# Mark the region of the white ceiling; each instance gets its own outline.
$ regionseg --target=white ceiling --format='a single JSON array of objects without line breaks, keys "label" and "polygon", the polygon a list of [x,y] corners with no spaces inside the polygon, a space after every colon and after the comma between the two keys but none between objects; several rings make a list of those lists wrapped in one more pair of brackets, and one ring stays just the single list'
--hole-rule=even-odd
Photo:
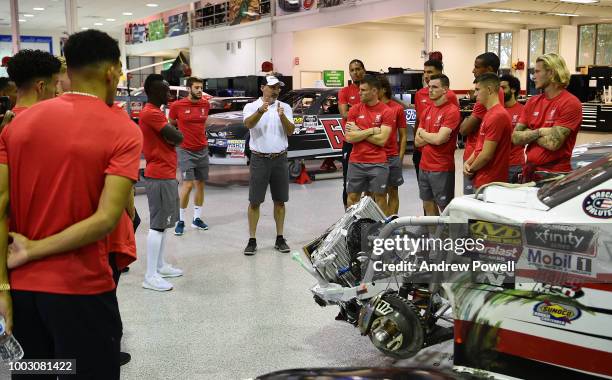
[{"label": "white ceiling", "polygon": [[[79,28],[88,27],[116,33],[122,30],[125,23],[169,10],[189,3],[189,0],[77,0],[78,12],[77,10]],[[64,0],[18,0],[19,18],[27,20],[19,24],[22,31],[37,30],[54,31],[60,33],[66,29]],[[0,0],[0,28],[10,28],[10,0]],[[160,6],[154,8],[147,7],[146,3],[155,3]],[[43,7],[45,11],[34,11],[33,7]],[[133,16],[123,16],[122,12],[132,12]],[[95,22],[102,22],[103,26],[94,26]],[[25,17],[24,14],[31,14],[35,17]],[[105,21],[108,17],[117,21]]]}]

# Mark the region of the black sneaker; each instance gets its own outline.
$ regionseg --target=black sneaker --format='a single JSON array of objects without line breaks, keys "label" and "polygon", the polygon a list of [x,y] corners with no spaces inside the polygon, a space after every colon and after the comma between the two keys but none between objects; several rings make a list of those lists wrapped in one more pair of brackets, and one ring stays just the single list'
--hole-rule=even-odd
[{"label": "black sneaker", "polygon": [[131,355],[128,353],[124,352],[120,352],[119,356],[120,360],[120,366],[122,366],[130,362],[131,360]]},{"label": "black sneaker", "polygon": [[256,239],[251,238],[248,243],[245,249],[244,250],[244,255],[249,255],[247,256],[255,255],[256,249],[257,251],[257,246]]},{"label": "black sneaker", "polygon": [[285,253],[290,252],[290,248],[287,244],[285,239],[281,236],[277,236],[274,248],[283,253]]}]

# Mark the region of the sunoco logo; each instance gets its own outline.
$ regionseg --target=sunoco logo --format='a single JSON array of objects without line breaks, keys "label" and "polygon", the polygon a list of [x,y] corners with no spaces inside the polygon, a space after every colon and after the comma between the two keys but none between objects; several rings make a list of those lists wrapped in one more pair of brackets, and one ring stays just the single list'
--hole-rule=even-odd
[{"label": "sunoco logo", "polygon": [[482,239],[488,242],[498,243],[499,244],[522,245],[522,235],[519,227],[503,224],[480,221],[476,221],[474,222],[470,221],[470,231],[473,237]]},{"label": "sunoco logo", "polygon": [[605,189],[593,192],[586,197],[583,202],[583,209],[586,214],[592,217],[596,218],[607,219],[612,218],[612,190]]},{"label": "sunoco logo", "polygon": [[564,325],[581,317],[581,312],[577,307],[544,301],[535,305],[533,311],[533,315],[539,317],[542,321],[560,325]]}]

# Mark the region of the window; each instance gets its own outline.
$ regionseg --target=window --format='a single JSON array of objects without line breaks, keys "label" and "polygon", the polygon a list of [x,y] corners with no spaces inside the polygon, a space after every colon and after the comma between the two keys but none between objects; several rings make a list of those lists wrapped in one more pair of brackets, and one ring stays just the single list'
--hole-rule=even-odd
[{"label": "window", "polygon": [[612,24],[592,24],[590,25],[583,25],[579,26],[578,33],[579,42],[578,43],[578,66],[587,66],[591,65],[602,66],[607,66],[612,65]]},{"label": "window", "polygon": [[487,33],[486,38],[487,52],[491,52],[495,53],[499,56],[500,60],[500,69],[507,69],[511,68],[512,64],[512,32],[501,32],[499,33]]},{"label": "window", "polygon": [[533,95],[537,93],[534,82],[530,79],[530,75],[533,74],[537,58],[543,54],[552,53],[559,53],[559,29],[533,29],[529,31],[529,42],[528,46],[529,50],[528,55],[529,66],[528,64],[527,93]]}]

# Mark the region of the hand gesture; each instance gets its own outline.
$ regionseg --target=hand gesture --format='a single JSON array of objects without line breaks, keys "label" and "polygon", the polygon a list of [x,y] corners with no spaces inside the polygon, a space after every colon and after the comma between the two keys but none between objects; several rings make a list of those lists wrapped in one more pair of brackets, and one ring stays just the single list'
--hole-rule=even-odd
[{"label": "hand gesture", "polygon": [[284,107],[279,103],[278,102],[277,109],[277,110],[279,117],[283,117],[284,113],[285,115]]},{"label": "hand gesture", "polygon": [[31,241],[23,235],[16,233],[10,232],[9,235],[13,240],[8,248],[7,265],[8,269],[13,269],[25,264],[30,261],[30,255]]},{"label": "hand gesture", "polygon": [[262,114],[268,111],[270,105],[269,102],[265,102],[265,100],[262,105],[258,110],[261,114]]},{"label": "hand gesture", "polygon": [[469,176],[467,177],[471,177],[475,174],[471,171],[471,166],[467,162],[464,164],[463,171],[464,175]]}]

